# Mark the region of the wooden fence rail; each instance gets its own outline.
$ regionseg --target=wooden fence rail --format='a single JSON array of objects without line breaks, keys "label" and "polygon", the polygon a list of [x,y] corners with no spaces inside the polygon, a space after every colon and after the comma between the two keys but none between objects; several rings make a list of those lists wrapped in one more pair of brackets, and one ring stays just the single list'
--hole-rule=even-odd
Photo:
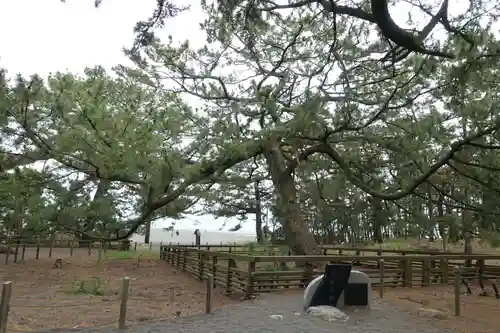
[{"label": "wooden fence rail", "polygon": [[[383,254],[416,255],[437,255],[442,254],[459,255],[463,255],[463,252],[454,252],[450,251],[444,252],[437,249],[422,250],[404,249],[382,249],[358,247],[346,247],[335,245],[319,245],[324,255],[331,254],[349,254],[364,255],[368,254],[379,255]],[[256,255],[260,254],[265,255],[272,253],[286,252],[291,253],[289,247],[284,245],[260,245],[256,246],[240,244],[201,244],[200,246],[196,246],[194,244],[176,244],[170,243],[170,247],[174,245],[179,247],[194,248],[216,251],[236,253],[254,254]]]},{"label": "wooden fence rail", "polygon": [[[233,247],[226,252],[220,251],[222,246],[204,245],[203,249],[176,245],[163,245],[161,249],[161,258],[165,260],[172,265],[202,280],[206,279],[209,274],[213,277],[214,287],[224,288],[226,293],[241,293],[249,297],[254,294],[262,292],[271,292],[284,289],[303,288],[313,279],[323,273],[325,264],[332,263],[351,263],[370,277],[373,285],[377,286],[382,279],[385,287],[401,287],[427,286],[433,284],[453,284],[453,270],[455,266],[463,266],[466,260],[473,260],[477,269],[477,280],[486,275],[490,278],[500,278],[500,266],[491,264],[491,262],[500,260],[500,255],[469,255],[444,253],[435,253],[428,255],[417,253],[410,255],[404,254],[363,256],[361,250],[353,250],[355,255],[289,256],[283,256],[261,255],[261,253],[244,254]],[[384,263],[381,277],[380,263],[381,258]]]},{"label": "wooden fence rail", "polygon": [[[94,252],[101,256],[101,252],[107,252],[108,250],[119,251],[142,251],[146,250],[153,251],[153,243],[149,243],[146,248],[143,246],[138,246],[137,242],[125,244],[128,246],[123,246],[123,242],[111,242],[89,241],[85,242],[71,241],[56,241],[52,242],[46,241],[37,241],[30,240],[28,241],[0,244],[0,254],[5,254],[4,263],[7,264],[10,262],[18,263],[22,262],[27,258],[29,259],[52,258],[55,250],[60,250],[56,253],[61,256],[61,249],[67,249],[67,255],[72,257],[77,249],[86,251],[89,256]],[[157,251],[158,246],[162,247],[162,243],[155,243],[154,251]]]}]

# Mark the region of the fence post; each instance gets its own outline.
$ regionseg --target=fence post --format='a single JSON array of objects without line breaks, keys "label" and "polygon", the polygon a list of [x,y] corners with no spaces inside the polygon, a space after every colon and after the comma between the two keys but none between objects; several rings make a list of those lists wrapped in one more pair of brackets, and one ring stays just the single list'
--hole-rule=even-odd
[{"label": "fence post", "polygon": [[55,241],[54,239],[53,239],[50,244],[49,253],[49,258],[52,258],[52,253]]},{"label": "fence post", "polygon": [[454,266],[454,291],[455,297],[455,316],[460,316],[460,280],[461,278],[460,274],[460,270],[458,266]]},{"label": "fence post", "polygon": [[179,267],[180,265],[181,249],[179,246],[176,252],[176,267]]},{"label": "fence post", "polygon": [[205,259],[205,255],[203,254],[200,255],[199,266],[199,279],[202,280],[203,280],[204,273]]},{"label": "fence post", "polygon": [[186,248],[184,248],[183,251],[183,257],[182,270],[185,271],[186,271],[187,263],[187,258],[189,253],[188,252]]},{"label": "fence post", "polygon": [[429,286],[431,282],[430,279],[430,264],[428,259],[424,259],[423,261],[422,259],[422,286]]},{"label": "fence post", "polygon": [[479,260],[476,261],[476,262],[479,266],[478,273],[479,277],[479,281],[481,284],[481,286],[484,282],[484,278],[485,264],[485,260],[483,259]]},{"label": "fence post", "polygon": [[8,314],[10,305],[10,301],[12,290],[12,281],[7,281],[3,283],[2,290],[0,305],[0,333],[4,333],[7,332],[8,318]]},{"label": "fence post", "polygon": [[447,284],[449,283],[448,272],[448,260],[449,259],[445,258],[440,261],[441,275],[441,283],[443,284]]},{"label": "fence post", "polygon": [[379,294],[380,298],[383,298],[384,292],[384,267],[385,263],[384,259],[380,259],[379,262],[380,271],[379,282]]},{"label": "fence post", "polygon": [[404,281],[404,287],[412,287],[412,261],[409,259],[405,259],[404,262],[404,277],[403,275]]},{"label": "fence post", "polygon": [[18,255],[19,251],[20,241],[18,241],[20,240],[16,241],[16,245],[14,259],[14,263],[17,263],[18,261]]},{"label": "fence post", "polygon": [[358,258],[357,259],[354,263],[357,265],[361,265],[359,258],[361,256],[361,252],[360,250],[356,250],[356,252],[355,253]]},{"label": "fence post", "polygon": [[5,259],[5,264],[7,265],[9,261],[10,254],[11,248],[10,244],[7,244],[7,247]]},{"label": "fence post", "polygon": [[206,307],[205,312],[206,314],[210,314],[212,309],[212,295],[213,281],[213,277],[211,274],[207,274],[206,283]]},{"label": "fence post", "polygon": [[252,258],[252,259],[248,264],[247,280],[246,291],[246,298],[250,299],[254,291],[254,281],[253,274],[255,271],[256,266],[255,259]]},{"label": "fence post", "polygon": [[169,259],[170,251],[171,251],[170,247],[165,247],[164,250],[163,259],[169,264],[170,264]]},{"label": "fence post", "polygon": [[171,254],[170,259],[172,261],[168,262],[173,266],[175,265],[175,262],[176,254],[179,249],[180,248],[175,247],[173,248],[172,249],[170,253]]},{"label": "fence post", "polygon": [[226,294],[231,294],[232,290],[232,281],[233,273],[232,269],[235,268],[236,268],[236,263],[233,258],[229,258],[228,261],[227,269],[226,282]]},{"label": "fence post", "polygon": [[[302,275],[300,287],[302,288],[306,288],[308,284],[312,281],[314,272],[314,267],[312,263],[310,262],[305,262],[304,267],[303,275]],[[255,272],[255,267],[254,270]]]},{"label": "fence post", "polygon": [[175,255],[175,249],[170,246],[169,246],[167,255],[167,259],[166,260],[168,264],[173,265],[174,259],[173,259]]},{"label": "fence post", "polygon": [[129,287],[129,281],[130,281],[129,277],[124,277],[120,280],[122,280],[120,300],[120,311],[119,316],[118,329],[124,329],[125,327],[126,315],[127,310],[127,306]]},{"label": "fence post", "polygon": [[22,249],[21,256],[21,260],[23,263],[25,259],[26,245],[24,242]]},{"label": "fence post", "polygon": [[212,258],[212,264],[211,273],[213,277],[213,288],[216,288],[216,277],[217,269],[218,257],[215,255],[213,255]]},{"label": "fence post", "polygon": [[40,241],[38,238],[37,242],[36,253],[36,259],[39,259],[40,247]]},{"label": "fence post", "polygon": [[173,243],[169,242],[167,255],[166,260],[169,265],[170,263],[171,257],[173,254],[172,244]]}]

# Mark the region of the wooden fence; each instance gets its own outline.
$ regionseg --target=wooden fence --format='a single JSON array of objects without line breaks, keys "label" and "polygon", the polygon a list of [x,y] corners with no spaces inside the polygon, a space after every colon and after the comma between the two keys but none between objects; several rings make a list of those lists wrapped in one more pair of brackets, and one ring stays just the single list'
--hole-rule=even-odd
[{"label": "wooden fence", "polygon": [[[421,254],[422,251],[391,251],[391,253],[374,249],[325,249],[325,255],[317,256],[272,255],[273,249],[258,250],[249,254],[248,246],[206,245],[200,248],[178,245],[163,245],[161,249],[161,258],[176,267],[203,280],[209,274],[213,276],[214,287],[224,288],[226,293],[242,293],[249,297],[253,294],[295,288],[303,288],[314,278],[323,273],[325,263],[351,263],[370,277],[374,287],[384,280],[384,287],[404,286],[402,287],[427,286],[431,284],[453,284],[453,270],[455,266],[463,266],[466,260],[474,260],[477,270],[476,279],[500,277],[500,266],[491,263],[500,260],[500,255],[469,255],[446,253]],[[380,269],[380,259],[384,260],[384,268]],[[336,250],[336,255],[327,253]],[[346,256],[346,252],[354,253]]]},{"label": "wooden fence", "polygon": [[[323,255],[332,254],[349,254],[363,255],[367,254],[380,255],[431,255],[446,254],[463,255],[463,252],[453,252],[449,251],[445,252],[431,249],[425,250],[401,249],[382,249],[372,248],[350,247],[346,247],[335,245],[320,245]],[[199,246],[183,244],[175,244],[171,242],[167,246],[172,246],[194,248],[216,251],[257,255],[273,255],[277,253],[286,253],[291,254],[291,251],[289,247],[285,245],[268,245],[264,246],[258,245],[244,245],[235,243],[225,244],[203,244]]]},{"label": "wooden fence", "polygon": [[[426,250],[400,249],[383,249],[354,247],[345,247],[334,245],[321,245],[320,247],[324,255],[331,254],[350,254],[363,255],[367,254],[380,255],[426,255],[449,254],[456,254],[463,255],[463,252],[453,252],[449,251],[445,252],[430,249]],[[292,253],[288,246],[282,245],[258,246],[236,244],[205,244],[197,247],[193,244],[189,245],[176,244],[170,243],[169,246],[185,247],[202,249],[235,253],[240,253],[256,255],[272,255],[272,253],[282,252]]]},{"label": "wooden fence", "polygon": [[[127,240],[123,241],[108,242],[104,242],[97,240],[57,240],[43,239],[39,240],[33,239],[12,239],[8,240],[4,239],[5,240],[1,240],[0,245],[4,247],[8,246],[12,248],[18,246],[23,246],[28,248],[37,247],[68,248],[72,247],[77,248],[95,248],[105,246],[111,249],[118,249],[122,243],[127,243]],[[128,241],[129,244],[133,245],[133,241]]]},{"label": "wooden fence", "polygon": [[[5,265],[11,261],[15,263],[24,262],[27,252],[30,248],[32,255],[28,257],[31,259],[40,259],[41,255],[41,249],[48,249],[48,258],[52,258],[54,249],[68,249],[67,254],[72,257],[76,249],[85,250],[90,257],[93,251],[98,253],[105,252],[109,250],[128,251],[138,251],[138,242],[127,244],[126,248],[123,247],[122,242],[110,242],[88,241],[60,240],[51,241],[49,240],[36,241],[30,240],[19,240],[12,243],[0,244],[0,254],[5,254]],[[143,250],[149,248],[149,252],[153,250],[153,242],[147,244],[147,248],[141,247],[139,245],[139,250]],[[162,243],[156,243],[156,246],[162,246]],[[60,254],[61,250],[57,253]]]}]

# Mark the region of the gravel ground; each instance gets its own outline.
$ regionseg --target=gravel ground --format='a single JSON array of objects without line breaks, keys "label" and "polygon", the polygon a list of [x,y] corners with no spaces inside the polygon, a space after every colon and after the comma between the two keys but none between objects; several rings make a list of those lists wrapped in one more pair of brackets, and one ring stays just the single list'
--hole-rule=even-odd
[{"label": "gravel ground", "polygon": [[[216,311],[208,316],[203,315],[184,317],[166,322],[146,323],[129,327],[125,332],[146,333],[220,333],[224,332],[233,333],[367,333],[450,333],[454,331],[445,331],[434,328],[422,321],[416,321],[418,319],[385,304],[382,304],[375,300],[370,310],[345,311],[350,317],[349,322],[328,322],[318,318],[300,315],[302,304],[302,298],[301,294],[287,295],[267,294],[255,300],[241,302]],[[123,332],[116,329],[88,329],[70,332],[93,333],[110,333]],[[270,315],[281,315],[283,319],[272,319]],[[56,332],[69,332],[60,330]]]}]

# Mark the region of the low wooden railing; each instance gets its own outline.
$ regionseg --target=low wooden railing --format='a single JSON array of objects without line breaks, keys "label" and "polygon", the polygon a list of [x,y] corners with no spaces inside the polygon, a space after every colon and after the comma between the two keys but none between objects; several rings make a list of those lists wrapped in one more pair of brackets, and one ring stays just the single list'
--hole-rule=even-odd
[{"label": "low wooden railing", "polygon": [[[40,240],[28,239],[4,239],[0,241],[0,246],[14,248],[72,248],[96,248],[119,249],[122,243],[128,241],[103,242],[96,240],[56,240],[44,239]],[[132,240],[127,242],[133,244]]]},{"label": "low wooden railing", "polygon": [[[382,249],[358,247],[346,247],[334,245],[320,245],[323,254],[341,254],[351,255],[368,254],[379,255],[383,254],[416,255],[458,254],[463,255],[463,252],[455,252],[449,251],[445,252],[431,249],[427,250],[399,249]],[[259,255],[269,255],[272,253],[282,253],[284,252],[291,253],[291,250],[287,246],[283,245],[256,246],[236,244],[203,244],[197,247],[193,244],[189,245],[183,244],[175,244],[171,243],[167,246],[173,246],[195,248],[214,251],[230,252],[231,253]]]},{"label": "low wooden railing", "polygon": [[202,280],[206,279],[208,273],[213,276],[214,287],[218,286],[224,288],[227,294],[237,293],[252,294],[253,290],[248,282],[251,280],[251,274],[254,270],[255,261],[253,256],[233,254],[229,253],[195,249],[187,247],[170,246],[161,246],[161,258],[165,260],[172,265]]},{"label": "low wooden railing", "polygon": [[[500,260],[500,256],[488,255],[438,254],[426,255],[417,254],[405,255],[362,255],[363,250],[348,249],[358,254],[348,255],[299,256],[282,256],[262,255],[258,253],[248,254],[248,249],[244,254],[233,247],[230,252],[220,251],[221,247],[212,245],[206,246],[202,249],[187,246],[171,245],[163,245],[161,249],[161,258],[165,260],[172,265],[202,280],[209,274],[213,275],[214,287],[225,288],[226,293],[241,293],[247,296],[262,292],[270,292],[284,289],[303,288],[314,278],[323,273],[325,263],[351,263],[370,277],[374,286],[378,285],[380,281],[384,280],[384,287],[403,287],[426,286],[437,283],[444,284],[453,284],[453,266],[463,266],[466,260],[473,260],[478,270],[478,277],[483,276],[490,278],[500,278],[500,266],[491,263]],[[384,270],[380,269],[380,259],[384,259]]]}]

